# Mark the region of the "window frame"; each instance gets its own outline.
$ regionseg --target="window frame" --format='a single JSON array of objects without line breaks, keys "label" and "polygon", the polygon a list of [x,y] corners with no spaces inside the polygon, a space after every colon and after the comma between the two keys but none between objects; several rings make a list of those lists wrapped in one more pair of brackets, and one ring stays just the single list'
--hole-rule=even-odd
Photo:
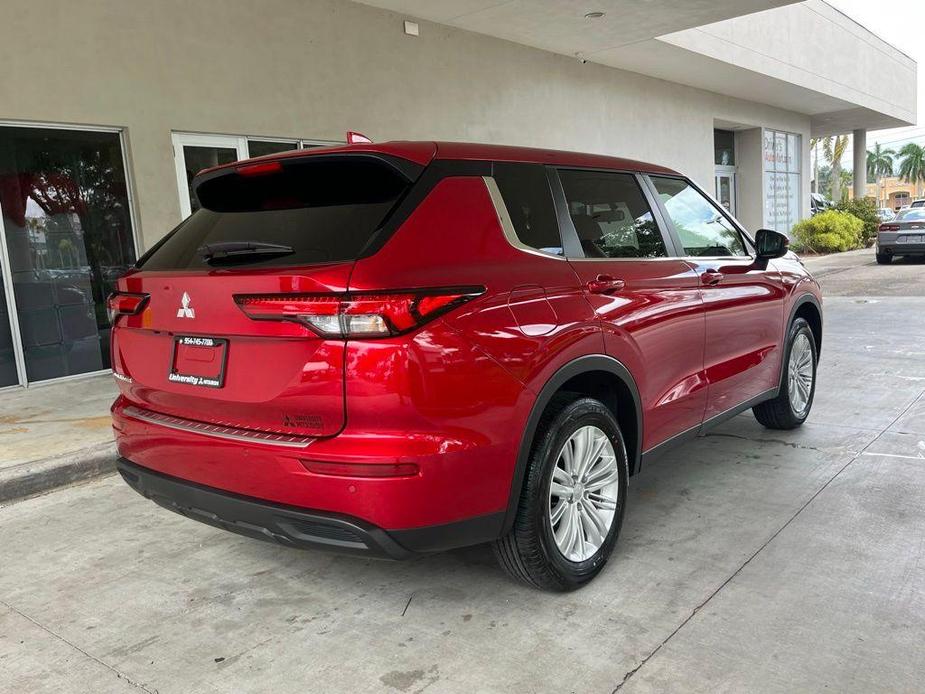
[{"label": "window frame", "polygon": [[[675,245],[679,253],[678,258],[698,262],[706,260],[733,261],[748,261],[752,263],[757,259],[754,240],[744,227],[721,206],[717,201],[694,182],[684,175],[659,174],[645,174],[642,178],[659,208]],[[677,229],[660,196],[654,182],[655,178],[675,180],[686,183],[696,191],[739,233],[747,254],[743,256],[732,255],[720,256],[694,256],[687,253]]]},{"label": "window frame", "polygon": [[[543,257],[565,260],[567,256],[566,246],[558,216],[559,212],[555,203],[551,180],[549,179],[548,168],[542,164],[530,162],[491,161],[491,175],[483,176],[482,177],[499,218],[503,234],[510,245],[518,250]],[[543,167],[546,177],[547,189],[556,217],[555,223],[562,249],[562,254],[551,253],[524,243],[518,235],[508,208],[495,176],[495,168],[497,164],[512,165],[519,165],[533,167]]]},{"label": "window frame", "polygon": [[[645,181],[642,173],[634,170],[554,165],[547,165],[547,170],[563,243],[564,258],[570,261],[654,262],[680,258],[679,247],[670,233],[662,210]],[[613,258],[588,257],[585,253],[570,215],[563,185],[559,176],[559,171],[577,171],[621,175],[627,175],[633,178],[649,208],[666,250],[666,256],[653,258],[635,258],[631,257]]]}]

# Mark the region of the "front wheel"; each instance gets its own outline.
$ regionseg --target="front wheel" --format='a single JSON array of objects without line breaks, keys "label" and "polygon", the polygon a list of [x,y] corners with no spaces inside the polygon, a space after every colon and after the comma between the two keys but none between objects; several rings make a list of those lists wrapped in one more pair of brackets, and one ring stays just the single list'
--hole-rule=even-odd
[{"label": "front wheel", "polygon": [[801,426],[811,410],[815,392],[817,363],[817,349],[815,339],[809,325],[805,319],[797,318],[792,324],[789,332],[786,351],[784,357],[784,373],[780,390],[776,398],[762,403],[753,408],[753,412],[759,423],[768,428],[781,430],[792,429]]},{"label": "front wheel", "polygon": [[611,411],[598,400],[574,395],[561,395],[554,398],[541,420],[536,433],[517,512],[512,530],[494,544],[495,554],[500,564],[509,575],[534,587],[555,591],[573,590],[587,583],[602,570],[617,540],[623,517],[628,479],[627,454],[619,427]]}]

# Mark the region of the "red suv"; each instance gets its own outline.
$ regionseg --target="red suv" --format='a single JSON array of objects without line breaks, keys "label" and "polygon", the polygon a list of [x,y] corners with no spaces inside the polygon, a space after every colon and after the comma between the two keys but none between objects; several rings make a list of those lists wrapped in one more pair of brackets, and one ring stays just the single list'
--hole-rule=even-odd
[{"label": "red suv", "polygon": [[568,591],[599,573],[615,545],[622,521],[628,480],[656,455],[749,408],[766,427],[785,429],[801,425],[812,405],[822,326],[819,288],[777,232],[761,230],[754,239],[686,177],[665,168],[605,156],[459,143],[395,142],[300,151],[226,165],[203,172],[193,182],[201,208],[144,255],[111,297],[113,370],[121,391],[112,409],[122,476],[135,490],[172,511],[235,532],[296,547],[319,547],[396,559],[489,541],[507,572],[539,588]]}]

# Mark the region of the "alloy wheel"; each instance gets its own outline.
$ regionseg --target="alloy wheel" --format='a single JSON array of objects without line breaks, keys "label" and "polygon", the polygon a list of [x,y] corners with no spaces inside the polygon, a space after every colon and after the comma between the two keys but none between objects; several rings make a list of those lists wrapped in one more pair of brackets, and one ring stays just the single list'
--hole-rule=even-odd
[{"label": "alloy wheel", "polygon": [[548,504],[548,517],[556,544],[563,557],[572,562],[585,561],[594,555],[605,542],[615,518],[620,480],[620,473],[613,445],[606,433],[597,426],[582,426],[570,436],[561,449],[556,461],[550,486]]},{"label": "alloy wheel", "polygon": [[795,415],[802,416],[808,406],[812,392],[814,373],[813,355],[810,341],[806,334],[800,332],[794,340],[790,354],[788,369],[788,390],[790,403]]}]

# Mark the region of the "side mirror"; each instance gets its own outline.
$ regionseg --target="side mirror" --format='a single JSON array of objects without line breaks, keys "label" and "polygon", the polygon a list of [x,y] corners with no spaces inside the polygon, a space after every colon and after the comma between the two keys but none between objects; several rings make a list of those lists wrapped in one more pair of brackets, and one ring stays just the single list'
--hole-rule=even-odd
[{"label": "side mirror", "polygon": [[782,257],[787,253],[789,245],[789,240],[787,236],[776,231],[765,229],[761,229],[756,232],[755,243],[756,241],[757,259],[760,261],[767,261],[773,259]]}]

